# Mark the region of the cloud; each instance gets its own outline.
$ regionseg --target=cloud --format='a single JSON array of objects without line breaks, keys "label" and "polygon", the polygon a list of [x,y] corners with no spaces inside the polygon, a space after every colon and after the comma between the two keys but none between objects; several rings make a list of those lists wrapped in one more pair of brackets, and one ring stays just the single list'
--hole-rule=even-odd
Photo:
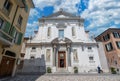
[{"label": "cloud", "polygon": [[38,29],[39,23],[38,21],[34,21],[31,23],[27,23],[27,26],[25,36],[26,37],[33,35],[34,35],[34,31]]},{"label": "cloud", "polygon": [[31,9],[30,11],[30,15],[31,19],[32,17],[40,15],[40,13],[35,9]]},{"label": "cloud", "polygon": [[60,3],[60,0],[33,0],[36,7],[40,8],[42,10],[44,7],[49,6],[54,6],[58,3]]},{"label": "cloud", "polygon": [[87,26],[88,31],[89,30],[93,30],[93,32],[95,31],[102,32],[106,29],[111,27],[115,27],[118,28],[117,24],[118,25],[120,26],[119,23],[120,25],[120,15],[119,17],[120,9],[120,0],[90,0],[89,3],[88,9],[87,9],[84,11],[83,12],[81,16],[87,20],[88,20],[90,24]]},{"label": "cloud", "polygon": [[53,6],[54,7],[54,11],[58,11],[61,7],[62,8],[67,11],[72,13],[76,13],[78,9],[76,6],[76,4],[80,3],[80,0],[34,0],[34,2],[35,6],[42,10],[43,10],[44,7],[49,6]]},{"label": "cloud", "polygon": [[81,2],[79,1],[81,0],[61,0],[61,4],[60,5],[56,5],[54,6],[55,10],[55,11],[59,11],[60,8],[62,8],[66,11],[72,13],[77,13],[78,9],[79,8],[75,5]]}]

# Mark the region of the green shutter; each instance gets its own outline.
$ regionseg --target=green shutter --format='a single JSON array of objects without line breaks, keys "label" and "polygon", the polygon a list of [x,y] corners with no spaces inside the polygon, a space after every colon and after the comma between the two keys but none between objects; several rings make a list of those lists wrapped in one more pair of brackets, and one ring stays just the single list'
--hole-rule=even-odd
[{"label": "green shutter", "polygon": [[26,0],[22,0],[25,6],[25,8],[24,8],[27,13],[28,11],[28,6],[26,2]]},{"label": "green shutter", "polygon": [[14,26],[13,26],[10,33],[11,36],[14,37],[14,34],[16,30]]},{"label": "green shutter", "polygon": [[28,12],[28,6],[29,5],[25,4],[25,11]]},{"label": "green shutter", "polygon": [[23,35],[22,33],[19,33],[17,43],[19,46],[21,44]]},{"label": "green shutter", "polygon": [[10,23],[8,22],[6,22],[4,28],[3,26],[3,31],[7,33],[9,32],[10,27]]}]

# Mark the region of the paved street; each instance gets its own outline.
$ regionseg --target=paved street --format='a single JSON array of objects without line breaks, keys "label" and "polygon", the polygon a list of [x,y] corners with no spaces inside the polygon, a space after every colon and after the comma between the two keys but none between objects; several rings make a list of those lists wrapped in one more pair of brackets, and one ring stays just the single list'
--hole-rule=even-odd
[{"label": "paved street", "polygon": [[12,78],[8,78],[5,80],[0,80],[1,81],[120,81],[120,75],[104,75],[106,74],[98,75],[94,75],[86,74],[88,75],[83,74],[79,75],[64,75],[66,74],[62,75],[57,75],[59,74],[55,75],[56,74],[52,75],[46,75],[48,74],[40,76],[38,75],[17,75],[16,77]]}]

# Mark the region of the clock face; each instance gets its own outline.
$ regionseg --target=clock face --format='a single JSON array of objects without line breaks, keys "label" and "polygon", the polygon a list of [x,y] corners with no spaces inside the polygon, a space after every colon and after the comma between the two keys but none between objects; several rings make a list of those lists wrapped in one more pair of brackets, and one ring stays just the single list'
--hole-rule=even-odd
[{"label": "clock face", "polygon": [[64,58],[64,54],[60,54],[60,58]]}]

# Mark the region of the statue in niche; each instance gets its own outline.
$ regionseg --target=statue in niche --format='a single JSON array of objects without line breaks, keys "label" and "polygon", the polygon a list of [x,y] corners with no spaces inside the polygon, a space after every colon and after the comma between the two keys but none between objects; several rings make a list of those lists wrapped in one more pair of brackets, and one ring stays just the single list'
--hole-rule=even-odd
[{"label": "statue in niche", "polygon": [[50,49],[47,49],[46,54],[46,61],[49,62],[50,62],[50,58],[51,54],[50,53]]},{"label": "statue in niche", "polygon": [[78,59],[77,50],[75,48],[73,51],[73,59],[74,61],[78,61]]}]

